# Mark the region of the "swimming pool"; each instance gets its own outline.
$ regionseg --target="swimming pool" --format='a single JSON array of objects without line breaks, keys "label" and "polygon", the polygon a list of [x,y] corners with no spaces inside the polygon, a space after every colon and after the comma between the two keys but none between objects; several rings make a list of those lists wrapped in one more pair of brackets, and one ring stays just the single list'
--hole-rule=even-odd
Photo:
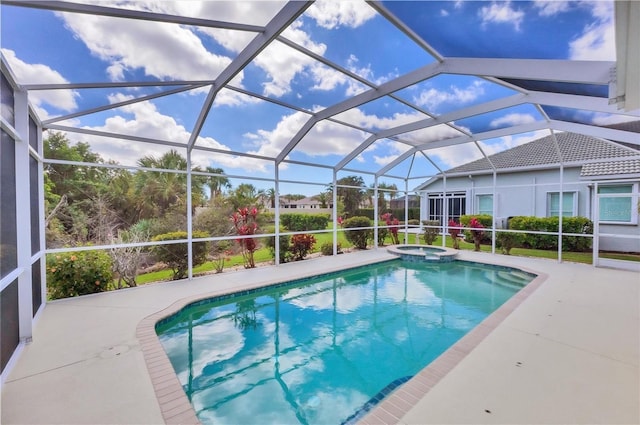
[{"label": "swimming pool", "polygon": [[381,391],[393,389],[423,368],[508,299],[535,276],[516,270],[457,261],[441,264],[418,263],[395,260],[370,266],[345,271],[220,300],[205,300],[186,307],[174,315],[159,322],[156,328],[160,340],[200,420],[205,423],[342,423],[355,418],[380,398]]}]

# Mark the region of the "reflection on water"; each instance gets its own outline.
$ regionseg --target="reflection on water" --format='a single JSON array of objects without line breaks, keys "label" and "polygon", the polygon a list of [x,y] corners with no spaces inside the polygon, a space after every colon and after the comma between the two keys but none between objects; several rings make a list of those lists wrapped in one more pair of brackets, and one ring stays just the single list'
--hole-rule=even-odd
[{"label": "reflection on water", "polygon": [[413,263],[398,260],[310,280],[294,287],[281,287],[231,299],[185,308],[157,329],[160,339],[202,423],[265,423],[339,424],[355,414],[384,388],[399,379],[413,375],[428,364],[531,280],[532,276],[518,271],[462,262],[435,264]]}]

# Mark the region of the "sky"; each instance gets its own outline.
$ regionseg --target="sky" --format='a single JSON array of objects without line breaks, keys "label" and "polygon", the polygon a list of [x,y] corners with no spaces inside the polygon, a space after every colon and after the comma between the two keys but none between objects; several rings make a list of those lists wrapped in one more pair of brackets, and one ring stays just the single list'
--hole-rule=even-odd
[{"label": "sky", "polygon": [[[280,42],[273,42],[232,80],[233,89],[219,91],[195,146],[275,158],[313,114],[370,88],[352,75],[378,85],[436,61],[432,55],[405,35],[367,4],[360,1],[319,1],[310,6],[281,36],[351,72],[350,77]],[[252,32],[93,16],[1,5],[1,52],[21,84],[214,79],[257,34]],[[390,12],[401,18],[441,56],[589,60],[616,60],[612,1],[553,1],[397,1],[383,2]],[[442,74],[336,116],[336,121],[318,122],[288,155],[289,160],[334,167],[373,133],[427,118],[425,111],[435,116],[515,94],[513,89],[473,76]],[[62,121],[55,124],[187,144],[209,89],[203,87]],[[338,177],[362,171],[376,172],[413,145],[545,119],[533,105],[521,105],[398,136],[404,143],[390,139],[379,139],[350,161]],[[129,1],[107,0],[98,4],[260,26],[266,25],[285,3],[265,1]],[[151,87],[30,91],[29,100],[43,122],[79,111],[114,104],[174,87]],[[482,156],[476,147],[467,144],[430,150],[389,170],[389,175],[419,180]],[[271,186],[274,172],[274,162],[236,154],[219,154],[195,149],[192,158],[195,166],[222,168],[228,174],[257,178],[255,186]],[[105,159],[132,166],[143,155],[161,156],[169,147],[69,132],[69,140],[86,142]],[[305,167],[284,163],[278,169],[280,180],[305,180],[318,185],[290,185],[280,193],[318,193],[333,177],[330,169]],[[546,131],[482,140],[482,148],[487,155],[548,135]],[[578,111],[549,111],[584,122],[605,124],[622,118]],[[244,90],[281,103],[277,104],[244,94]],[[374,179],[364,172],[364,179],[369,185]],[[386,179],[402,188],[402,180]]]}]

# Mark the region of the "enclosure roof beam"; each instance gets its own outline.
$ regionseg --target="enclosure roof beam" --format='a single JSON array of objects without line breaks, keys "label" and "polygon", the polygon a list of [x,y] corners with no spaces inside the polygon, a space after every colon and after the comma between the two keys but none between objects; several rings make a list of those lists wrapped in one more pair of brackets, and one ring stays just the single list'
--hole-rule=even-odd
[{"label": "enclosure roof beam", "polygon": [[575,123],[557,120],[551,120],[549,124],[551,129],[559,131],[564,131],[584,134],[599,138],[628,143],[640,146],[640,135],[637,133],[592,125]]},{"label": "enclosure roof beam", "polygon": [[278,163],[282,161],[317,122],[321,121],[330,117],[392,93],[429,78],[440,73],[442,67],[440,63],[433,63],[395,79],[387,82],[376,88],[361,93],[316,113],[291,140],[282,150],[277,159]]},{"label": "enclosure roof beam", "polygon": [[293,1],[289,1],[276,15],[267,25],[264,32],[258,34],[219,75],[210,90],[195,124],[188,143],[188,148],[191,149],[199,136],[217,93],[240,72],[259,54],[308,8],[313,2]]},{"label": "enclosure roof beam", "polygon": [[583,84],[608,85],[611,79],[611,69],[615,67],[615,62],[607,61],[550,60],[536,59],[446,58],[443,64],[443,73],[495,77],[500,78],[577,83]]}]

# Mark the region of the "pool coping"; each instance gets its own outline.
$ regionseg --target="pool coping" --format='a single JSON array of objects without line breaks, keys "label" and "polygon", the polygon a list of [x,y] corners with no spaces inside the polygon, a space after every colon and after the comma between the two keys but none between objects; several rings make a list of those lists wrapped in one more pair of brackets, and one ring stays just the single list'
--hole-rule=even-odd
[{"label": "pool coping", "polygon": [[[446,247],[440,247],[428,246],[417,244],[411,244],[406,244],[392,245],[387,247],[388,252],[404,259],[407,257],[414,257],[420,260],[430,262],[447,262],[457,259],[459,251]],[[425,248],[430,248],[434,249],[428,254],[418,251]],[[434,259],[427,258],[429,254],[436,258]],[[415,247],[415,250],[410,249]],[[408,249],[401,249],[403,248],[410,248]]]},{"label": "pool coping", "polygon": [[[494,262],[481,262],[490,265],[514,268],[537,276],[479,324],[407,382],[398,387],[377,405],[356,420],[363,424],[398,423],[401,417],[405,414],[478,345],[548,278],[547,274],[524,267],[505,266]],[[165,424],[201,424],[155,331],[156,323],[174,314],[189,304],[209,298],[223,296],[245,291],[267,287],[284,282],[282,278],[277,278],[195,295],[183,298],[173,303],[168,307],[146,317],[137,324],[136,333],[160,409]],[[389,260],[372,259],[356,263],[351,268],[384,262]],[[290,281],[312,277],[318,273],[301,273],[297,276],[288,277],[286,281]],[[326,269],[326,273],[344,270],[344,266]]]}]

